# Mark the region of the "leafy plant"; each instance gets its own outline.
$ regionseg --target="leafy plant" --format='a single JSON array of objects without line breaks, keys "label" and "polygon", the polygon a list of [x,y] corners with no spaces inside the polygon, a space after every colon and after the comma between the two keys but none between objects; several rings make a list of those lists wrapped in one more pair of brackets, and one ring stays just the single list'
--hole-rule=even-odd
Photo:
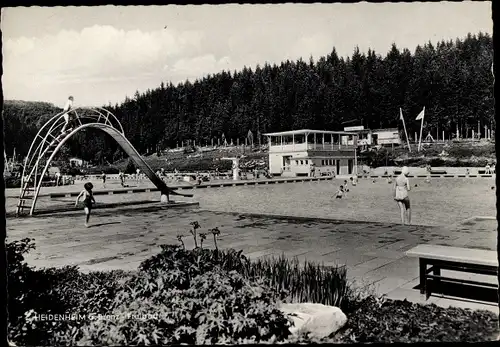
[{"label": "leafy plant", "polygon": [[183,235],[177,235],[177,240],[182,244],[183,250],[187,249],[185,247],[185,245],[183,241]]},{"label": "leafy plant", "polygon": [[136,167],[133,161],[129,159],[127,163],[127,165],[125,169],[125,173],[128,174],[135,174],[136,172]]},{"label": "leafy plant", "polygon": [[203,243],[206,239],[206,233],[201,233],[199,234],[200,238],[200,248],[203,249]]},{"label": "leafy plant", "polygon": [[195,248],[198,248],[197,241],[197,229],[201,228],[200,227],[199,223],[196,221],[194,221],[189,224],[192,226],[192,229],[190,229],[190,233],[191,233],[194,239],[195,244]]},{"label": "leafy plant", "polygon": [[219,236],[221,232],[220,231],[218,227],[216,227],[209,230],[212,233],[214,240],[215,249],[218,250],[217,240],[217,236]]}]

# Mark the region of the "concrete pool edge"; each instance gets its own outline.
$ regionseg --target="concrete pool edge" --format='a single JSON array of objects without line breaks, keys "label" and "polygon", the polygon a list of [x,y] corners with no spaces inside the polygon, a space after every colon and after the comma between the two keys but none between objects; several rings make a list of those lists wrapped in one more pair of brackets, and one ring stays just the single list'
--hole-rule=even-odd
[{"label": "concrete pool edge", "polygon": [[434,228],[440,226],[422,224],[418,224],[404,225],[404,226],[400,223],[395,223],[372,221],[366,221],[343,219],[332,218],[316,217],[296,216],[290,215],[270,214],[260,213],[242,212],[220,211],[200,208],[199,211],[205,212],[209,212],[219,214],[224,214],[249,217],[273,219],[293,221],[308,222],[316,222],[334,224],[365,224],[385,226],[418,227],[429,227]]},{"label": "concrete pool edge", "polygon": [[[138,206],[145,207],[156,207],[160,209],[164,209],[186,207],[199,207],[199,202],[173,202],[169,204],[162,203],[158,201],[152,200],[139,200],[141,201],[136,201],[116,203],[102,203],[92,209],[94,210],[113,209],[113,208]],[[67,206],[60,206],[56,207],[34,210],[33,217],[41,216],[45,216],[62,213],[73,212],[79,212],[83,209],[81,207]],[[11,218],[16,218],[16,214],[14,212],[6,213],[6,217]],[[31,217],[28,215],[20,217]]]},{"label": "concrete pool edge", "polygon": [[458,224],[464,224],[477,221],[493,220],[497,220],[497,217],[493,216],[473,216],[459,221]]}]

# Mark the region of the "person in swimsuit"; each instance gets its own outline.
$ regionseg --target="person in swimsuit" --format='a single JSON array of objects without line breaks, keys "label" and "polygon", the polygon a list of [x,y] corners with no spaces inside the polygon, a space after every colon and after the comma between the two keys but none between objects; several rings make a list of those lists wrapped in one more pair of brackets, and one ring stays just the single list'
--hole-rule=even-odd
[{"label": "person in swimsuit", "polygon": [[345,191],[343,186],[341,185],[337,192],[336,191],[336,195],[335,198],[338,199],[342,199],[345,194]]},{"label": "person in swimsuit", "polygon": [[400,209],[401,219],[403,225],[406,225],[405,220],[405,216],[408,225],[412,224],[411,223],[411,213],[410,202],[408,193],[411,189],[408,177],[409,171],[408,167],[404,166],[402,170],[401,174],[396,178],[394,188],[394,200],[397,202]]},{"label": "person in swimsuit", "polygon": [[140,172],[141,172],[139,168],[137,168],[136,171],[136,177],[137,183],[139,183],[140,177]]},{"label": "person in swimsuit", "polygon": [[120,183],[123,188],[124,186],[124,174],[120,169],[119,173]]},{"label": "person in swimsuit", "polygon": [[344,192],[349,192],[348,185],[348,181],[346,180],[344,180],[344,186],[343,184]]},{"label": "person in swimsuit", "polygon": [[92,183],[89,182],[84,185],[84,190],[82,190],[80,194],[79,194],[75,203],[75,207],[77,206],[79,202],[81,197],[84,197],[84,209],[86,216],[85,227],[88,227],[88,224],[92,207],[92,203],[96,204],[92,191],[93,187]]},{"label": "person in swimsuit", "polygon": [[485,168],[485,174],[491,174],[491,168],[489,163],[488,162]]},{"label": "person in swimsuit", "polygon": [[[63,109],[64,114],[63,115],[65,122],[65,123],[61,131],[61,134],[63,134],[67,131],[66,130],[70,124],[70,120],[71,122],[70,116],[68,113],[73,107],[73,103],[74,99],[73,96],[69,96],[69,97]],[[71,129],[72,128],[68,129],[71,130]]]}]

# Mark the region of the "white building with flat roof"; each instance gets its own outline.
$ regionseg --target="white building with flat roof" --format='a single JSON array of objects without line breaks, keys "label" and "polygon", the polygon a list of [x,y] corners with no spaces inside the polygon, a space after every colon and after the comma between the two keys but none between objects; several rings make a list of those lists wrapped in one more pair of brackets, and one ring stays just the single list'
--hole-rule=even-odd
[{"label": "white building with flat roof", "polygon": [[349,175],[357,173],[357,163],[356,152],[357,134],[353,132],[329,131],[323,131],[305,129],[291,131],[263,134],[267,137],[269,146],[269,168],[272,175],[278,176],[291,177],[310,176],[313,174],[317,176],[324,175]]}]

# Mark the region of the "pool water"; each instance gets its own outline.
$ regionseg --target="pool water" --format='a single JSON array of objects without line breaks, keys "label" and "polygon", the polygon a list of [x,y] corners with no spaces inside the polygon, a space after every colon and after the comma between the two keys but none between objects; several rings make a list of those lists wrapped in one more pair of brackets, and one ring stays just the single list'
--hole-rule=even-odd
[{"label": "pool water", "polygon": [[[194,194],[193,199],[174,196],[172,198],[179,201],[198,201],[201,209],[226,212],[269,214],[345,220],[400,223],[399,211],[392,194],[393,184],[388,184],[386,180],[381,178],[373,183],[373,179],[360,179],[355,187],[348,186],[349,191],[343,199],[334,199],[335,193],[344,180],[338,179],[327,181],[243,186],[218,188],[205,188],[186,191]],[[494,178],[432,178],[429,184],[424,179],[410,178],[412,189],[410,193],[412,212],[412,223],[422,225],[440,225],[447,226],[475,216],[496,216],[496,189],[491,189],[495,184]],[[148,200],[160,201],[158,191],[149,193],[142,193],[96,196],[97,203],[103,203]],[[47,208],[53,205],[74,204],[75,198],[63,198],[57,199],[40,198],[36,206],[40,208]],[[17,197],[7,198],[7,211],[13,212],[17,203]],[[76,187],[67,187],[72,192]]]},{"label": "pool water", "polygon": [[[399,210],[393,199],[393,184],[388,184],[385,179],[377,179],[374,184],[372,179],[360,179],[356,187],[348,186],[349,191],[343,199],[335,199],[334,195],[343,180],[281,184],[200,189],[194,191],[194,200],[200,202],[200,208],[214,211],[258,213],[352,220],[396,223],[400,222]],[[452,178],[431,179],[430,183],[426,183],[424,179],[410,179],[411,189],[410,194],[412,213],[412,223],[424,225],[450,225],[474,216],[496,216],[496,190],[490,188],[496,184],[493,178],[470,179]]]}]

